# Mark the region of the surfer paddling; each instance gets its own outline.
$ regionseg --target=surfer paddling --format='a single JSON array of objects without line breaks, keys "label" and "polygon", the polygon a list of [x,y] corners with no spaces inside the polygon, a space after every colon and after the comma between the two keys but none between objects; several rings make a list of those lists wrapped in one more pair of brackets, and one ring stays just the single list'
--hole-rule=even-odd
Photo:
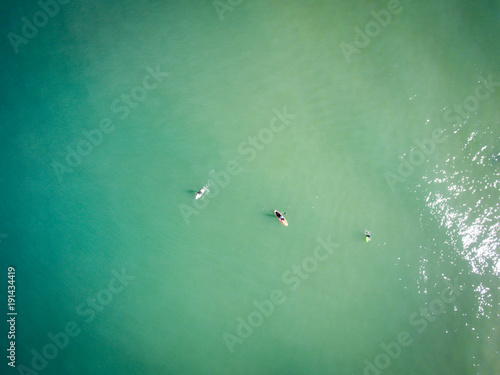
[{"label": "surfer paddling", "polygon": [[365,231],[365,238],[366,242],[370,242],[371,240],[371,235],[369,231]]}]

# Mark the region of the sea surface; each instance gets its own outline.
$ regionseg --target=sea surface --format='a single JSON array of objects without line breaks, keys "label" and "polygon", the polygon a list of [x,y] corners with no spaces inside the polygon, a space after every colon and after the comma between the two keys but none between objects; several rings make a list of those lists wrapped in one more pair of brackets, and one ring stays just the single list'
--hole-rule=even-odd
[{"label": "sea surface", "polygon": [[[56,375],[203,374],[298,374],[491,375],[500,373],[499,242],[500,220],[500,0],[395,1],[245,0],[197,1],[5,1],[0,4],[0,182],[0,304],[4,322],[0,336],[2,374]],[[15,304],[8,305],[8,266],[15,275]],[[289,225],[285,228],[274,216],[274,209],[284,213]],[[210,191],[196,201],[194,195],[205,186]],[[14,341],[15,361],[5,357]],[[10,329],[15,315],[14,340],[7,337]]]}]

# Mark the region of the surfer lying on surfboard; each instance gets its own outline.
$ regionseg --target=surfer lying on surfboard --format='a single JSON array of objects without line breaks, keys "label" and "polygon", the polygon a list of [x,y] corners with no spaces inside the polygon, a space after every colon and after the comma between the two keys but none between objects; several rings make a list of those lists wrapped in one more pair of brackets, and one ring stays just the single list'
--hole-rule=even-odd
[{"label": "surfer lying on surfboard", "polygon": [[274,212],[277,217],[283,225],[288,226],[288,223],[286,219],[281,213],[276,210]]},{"label": "surfer lying on surfboard", "polygon": [[195,198],[196,200],[202,197],[204,194],[209,192],[209,190],[205,185],[201,190],[196,193]]}]

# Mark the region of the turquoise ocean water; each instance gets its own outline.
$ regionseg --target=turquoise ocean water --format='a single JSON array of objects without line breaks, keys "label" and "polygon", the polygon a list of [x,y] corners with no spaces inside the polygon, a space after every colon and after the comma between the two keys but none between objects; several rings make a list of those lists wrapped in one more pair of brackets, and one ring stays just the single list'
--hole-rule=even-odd
[{"label": "turquoise ocean water", "polygon": [[[1,184],[0,270],[3,319],[8,320],[7,266],[16,268],[15,369],[3,355],[1,374],[499,374],[499,272],[500,69],[499,65],[500,1],[282,1],[143,1],[49,3],[47,10],[34,0],[20,4],[12,1],[2,2],[0,94]],[[7,321],[0,336],[4,355],[10,346]],[[272,215],[275,209],[285,213],[290,226],[284,227]],[[211,193],[196,201],[193,194],[207,184]],[[365,243],[364,230],[370,230],[373,241]]]}]

